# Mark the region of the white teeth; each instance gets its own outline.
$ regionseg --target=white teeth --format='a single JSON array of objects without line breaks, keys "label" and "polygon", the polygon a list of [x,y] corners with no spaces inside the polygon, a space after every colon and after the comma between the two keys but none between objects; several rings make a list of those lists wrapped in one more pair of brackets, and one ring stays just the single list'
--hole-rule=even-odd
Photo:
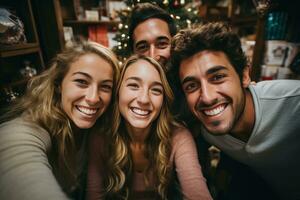
[{"label": "white teeth", "polygon": [[213,109],[209,110],[204,110],[204,113],[209,116],[213,116],[218,114],[222,112],[225,108],[225,106],[223,105],[221,105]]},{"label": "white teeth", "polygon": [[98,109],[93,108],[89,108],[85,107],[77,106],[78,110],[83,113],[88,115],[92,115],[96,113]]},{"label": "white teeth", "polygon": [[131,110],[136,114],[140,115],[144,115],[144,116],[149,114],[151,112],[148,110],[144,110],[137,108],[132,108]]}]

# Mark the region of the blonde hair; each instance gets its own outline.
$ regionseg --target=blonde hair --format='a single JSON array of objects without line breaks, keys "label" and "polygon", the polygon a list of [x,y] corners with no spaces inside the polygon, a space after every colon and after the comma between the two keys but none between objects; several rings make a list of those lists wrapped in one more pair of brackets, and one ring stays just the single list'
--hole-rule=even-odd
[{"label": "blonde hair", "polygon": [[[68,192],[71,186],[75,184],[77,180],[75,169],[75,143],[70,120],[61,107],[61,95],[59,91],[59,88],[72,63],[79,59],[81,56],[92,53],[97,55],[109,62],[113,69],[114,73],[113,81],[114,89],[119,75],[119,70],[118,61],[114,53],[105,47],[97,43],[93,42],[82,41],[77,43],[73,46],[65,50],[54,58],[50,67],[41,74],[36,76],[29,81],[26,93],[22,98],[9,108],[1,120],[3,122],[19,116],[19,115],[24,114],[25,118],[31,122],[35,123],[47,130],[51,137],[53,146],[52,151],[53,154],[50,160],[54,173],[64,189]],[[97,121],[94,128],[108,129],[110,120],[112,116],[112,102],[106,111]]]},{"label": "blonde hair", "polygon": [[[162,107],[158,118],[153,122],[150,134],[146,141],[146,156],[150,163],[150,164],[146,170],[145,182],[147,186],[149,178],[149,170],[154,169],[155,178],[158,182],[156,188],[157,192],[161,199],[167,199],[167,193],[171,172],[171,167],[169,162],[171,150],[171,130],[174,125],[178,125],[174,121],[170,112],[170,107],[173,100],[173,94],[166,77],[163,69],[159,63],[152,58],[139,55],[134,55],[128,59],[121,69],[120,77],[116,89],[117,97],[127,68],[139,60],[145,60],[155,67],[155,69],[159,72],[164,91],[164,98]],[[132,160],[131,153],[129,145],[130,139],[125,127],[123,119],[120,114],[118,103],[118,96],[117,98],[114,107],[115,108],[113,118],[114,123],[112,128],[112,132],[111,136],[112,138],[110,150],[113,153],[109,160],[108,175],[106,179],[106,193],[109,198],[114,198],[129,199],[130,195],[130,188],[132,180],[133,161]]]}]

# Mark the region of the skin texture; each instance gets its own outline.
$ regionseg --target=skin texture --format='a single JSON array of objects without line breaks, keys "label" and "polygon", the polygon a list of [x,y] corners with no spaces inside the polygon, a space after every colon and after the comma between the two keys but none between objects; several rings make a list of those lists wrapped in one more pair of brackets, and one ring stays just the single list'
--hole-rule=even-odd
[{"label": "skin texture", "polygon": [[129,66],[125,73],[120,89],[119,94],[119,106],[121,114],[125,119],[128,128],[130,133],[137,133],[139,138],[141,133],[144,138],[149,131],[152,122],[156,119],[160,112],[163,101],[163,89],[159,74],[155,67],[148,62],[144,60],[138,60],[138,61]]},{"label": "skin texture", "polygon": [[[223,135],[229,133],[242,140],[248,139],[249,135],[245,137],[241,135],[241,131],[247,130],[254,122],[253,106],[251,96],[246,89],[250,83],[249,70],[248,68],[245,69],[242,82],[240,79],[234,68],[229,61],[226,55],[222,52],[206,50],[198,53],[186,59],[181,63],[179,73],[182,86],[184,92],[190,109],[195,116],[202,122],[204,126],[211,134],[218,135]],[[246,115],[249,111],[250,115]]]},{"label": "skin texture", "polygon": [[113,70],[111,66],[107,61],[95,54],[85,54],[78,59],[70,65],[70,68],[63,80],[61,86],[61,93],[62,107],[68,116],[77,127],[83,129],[91,128],[95,123],[97,119],[101,116],[108,106],[110,102],[112,93],[113,79]]},{"label": "skin texture", "polygon": [[168,24],[164,21],[160,19],[155,18],[151,18],[139,24],[135,29],[133,33],[134,47],[134,53],[140,54],[152,57],[158,61],[164,66],[166,62],[170,56],[171,40],[171,36],[169,31]]}]

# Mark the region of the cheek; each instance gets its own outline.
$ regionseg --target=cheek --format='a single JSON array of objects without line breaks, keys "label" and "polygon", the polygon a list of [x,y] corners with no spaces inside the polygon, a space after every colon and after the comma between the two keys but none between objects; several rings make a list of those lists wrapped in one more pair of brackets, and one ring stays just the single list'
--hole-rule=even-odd
[{"label": "cheek", "polygon": [[167,49],[163,49],[161,52],[161,53],[165,58],[169,58],[170,56],[170,48],[165,48]]},{"label": "cheek", "polygon": [[62,87],[61,94],[61,102],[62,108],[66,113],[69,107],[71,107],[72,103],[76,98],[76,93],[77,95],[76,91],[74,94],[74,90],[67,90],[63,88]]},{"label": "cheek", "polygon": [[112,93],[105,93],[102,95],[102,99],[105,106],[106,108],[110,103],[112,95]]},{"label": "cheek", "polygon": [[163,103],[163,96],[156,96],[152,98],[152,102],[153,102],[157,110],[160,111],[162,107]]},{"label": "cheek", "polygon": [[192,110],[195,106],[197,102],[197,98],[198,99],[196,94],[186,94],[186,100],[189,108]]}]

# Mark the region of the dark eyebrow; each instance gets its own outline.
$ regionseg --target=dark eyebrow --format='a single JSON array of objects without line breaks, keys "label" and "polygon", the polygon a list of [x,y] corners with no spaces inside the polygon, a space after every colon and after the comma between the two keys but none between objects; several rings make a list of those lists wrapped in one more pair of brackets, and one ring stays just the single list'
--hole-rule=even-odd
[{"label": "dark eyebrow", "polygon": [[133,46],[136,47],[141,44],[146,43],[144,44],[148,44],[146,40],[142,40],[138,42]]},{"label": "dark eyebrow", "polygon": [[157,40],[166,40],[170,41],[171,40],[167,37],[165,36],[161,36],[156,39]]},{"label": "dark eyebrow", "polygon": [[[217,72],[221,70],[229,70],[224,66],[216,66],[207,70],[206,75],[209,75]],[[187,82],[196,80],[196,78],[192,76],[188,76],[186,77],[185,77],[181,83],[182,85],[186,83]]]},{"label": "dark eyebrow", "polygon": [[206,75],[209,75],[217,72],[221,70],[229,70],[224,66],[214,66],[214,67],[207,70]]},{"label": "dark eyebrow", "polygon": [[186,83],[187,82],[196,80],[195,77],[191,76],[186,76],[188,77],[185,77],[181,83],[182,85]]},{"label": "dark eyebrow", "polygon": [[[166,40],[170,41],[171,40],[167,37],[165,36],[161,36],[155,39],[157,40],[155,41]],[[142,41],[138,41],[134,46],[136,47],[141,44],[145,43],[148,44],[148,41],[144,40],[140,40]]]},{"label": "dark eyebrow", "polygon": [[78,74],[88,77],[89,79],[93,79],[92,78],[88,73],[82,72],[75,72],[71,75],[73,76]]}]

